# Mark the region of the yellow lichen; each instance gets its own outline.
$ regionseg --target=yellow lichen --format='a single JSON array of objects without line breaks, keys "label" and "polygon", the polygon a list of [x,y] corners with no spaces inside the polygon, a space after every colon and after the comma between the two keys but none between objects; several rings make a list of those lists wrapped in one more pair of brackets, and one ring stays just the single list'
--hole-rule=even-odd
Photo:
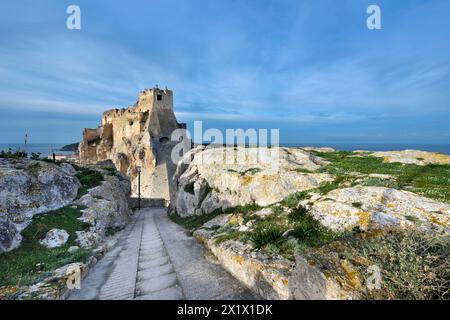
[{"label": "yellow lichen", "polygon": [[341,260],[340,264],[342,269],[345,274],[345,278],[343,284],[345,289],[350,289],[352,290],[361,288],[362,285],[360,280],[359,279],[357,271],[355,271],[348,261],[349,260]]},{"label": "yellow lichen", "polygon": [[359,225],[361,229],[366,230],[368,229],[370,221],[370,213],[368,212],[363,212],[363,211],[358,213],[359,219]]},{"label": "yellow lichen", "polygon": [[252,181],[252,177],[247,175],[246,175],[242,177],[242,185],[247,185]]},{"label": "yellow lichen", "polygon": [[237,256],[233,256],[233,258],[232,258],[237,264],[242,265],[243,263],[243,257],[239,255],[235,255]]}]

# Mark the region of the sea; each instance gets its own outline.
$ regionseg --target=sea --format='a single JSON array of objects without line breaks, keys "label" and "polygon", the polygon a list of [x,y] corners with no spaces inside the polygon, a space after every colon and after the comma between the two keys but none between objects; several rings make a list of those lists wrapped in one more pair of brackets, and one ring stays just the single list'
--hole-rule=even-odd
[{"label": "sea", "polygon": [[[380,151],[404,150],[408,149],[419,150],[440,153],[450,155],[450,144],[381,144],[359,143],[280,143],[280,146],[287,147],[331,147],[338,150],[349,151],[357,150]],[[6,152],[10,148],[14,151],[18,149],[25,150],[30,155],[33,153],[41,153],[41,157],[47,157],[53,153],[60,154],[73,154],[73,152],[61,151],[60,149],[64,146],[71,143],[61,144],[41,143],[43,144],[27,144],[26,146],[23,144],[0,144],[0,150],[5,150]]]},{"label": "sea", "polygon": [[0,151],[3,150],[6,152],[10,149],[13,151],[20,150],[27,152],[29,156],[33,153],[41,153],[41,157],[47,157],[53,153],[57,154],[61,154],[68,155],[73,154],[73,152],[61,151],[60,149],[64,146],[70,144],[59,144],[43,143],[41,144],[0,144]]}]

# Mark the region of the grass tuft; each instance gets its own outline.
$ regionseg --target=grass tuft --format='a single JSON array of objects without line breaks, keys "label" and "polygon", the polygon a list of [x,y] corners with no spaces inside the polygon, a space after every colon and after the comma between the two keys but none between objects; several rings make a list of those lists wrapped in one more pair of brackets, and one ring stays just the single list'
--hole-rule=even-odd
[{"label": "grass tuft", "polygon": [[286,238],[283,238],[283,230],[275,226],[270,225],[265,227],[261,227],[257,229],[250,235],[249,239],[255,249],[260,249],[269,244],[277,246],[284,242]]}]

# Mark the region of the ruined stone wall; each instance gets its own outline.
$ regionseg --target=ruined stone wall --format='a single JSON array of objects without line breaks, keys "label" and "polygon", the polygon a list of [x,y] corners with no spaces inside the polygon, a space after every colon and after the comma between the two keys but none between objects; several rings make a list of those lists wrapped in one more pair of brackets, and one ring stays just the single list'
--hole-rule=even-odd
[{"label": "ruined stone wall", "polygon": [[83,133],[83,139],[79,146],[80,159],[81,163],[95,163],[111,159],[117,169],[131,179],[133,194],[137,194],[137,168],[141,166],[141,195],[150,197],[154,170],[157,163],[157,153],[163,138],[170,138],[173,131],[183,126],[177,123],[173,109],[173,94],[171,90],[161,90],[157,88],[141,91],[135,105],[128,108],[109,110],[103,113],[100,126],[95,129],[85,129]]}]

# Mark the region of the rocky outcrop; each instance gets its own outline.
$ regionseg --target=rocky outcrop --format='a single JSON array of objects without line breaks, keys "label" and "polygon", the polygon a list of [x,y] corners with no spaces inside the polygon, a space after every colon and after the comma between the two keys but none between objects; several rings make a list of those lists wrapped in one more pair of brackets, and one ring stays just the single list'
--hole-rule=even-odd
[{"label": "rocky outcrop", "polygon": [[65,206],[75,199],[80,184],[74,175],[75,171],[67,165],[62,168],[52,163],[22,159],[0,159],[0,252],[12,250],[18,246],[22,239],[20,233],[30,222],[33,215],[57,209]]},{"label": "rocky outcrop", "polygon": [[99,243],[105,237],[108,230],[116,230],[124,228],[130,221],[132,213],[127,201],[131,191],[131,186],[129,180],[120,174],[116,175],[105,175],[105,180],[100,186],[90,189],[88,193],[74,203],[86,207],[82,211],[82,215],[81,220],[91,225],[89,229],[85,231],[77,231],[77,242],[80,246],[85,248],[92,247]]},{"label": "rocky outcrop", "polygon": [[[208,213],[218,208],[223,209],[239,205],[256,204],[263,206],[280,201],[289,194],[318,187],[322,183],[333,180],[330,174],[313,172],[328,162],[301,149],[276,148],[270,149],[245,148],[241,147],[231,148],[221,148],[200,146],[188,152],[178,166],[174,178],[174,208],[181,217]],[[242,159],[238,159],[239,155],[243,155]]]},{"label": "rocky outcrop", "polygon": [[245,285],[264,299],[275,300],[285,300],[292,299],[292,293],[289,284],[289,277],[294,267],[294,263],[280,256],[271,256],[262,252],[256,252],[252,250],[251,246],[232,240],[219,244],[215,242],[214,232],[205,227],[194,232],[194,235],[198,241],[204,244],[216,257],[223,267]]},{"label": "rocky outcrop", "polygon": [[[417,290],[420,297],[445,297],[449,292],[435,290],[449,281],[445,271],[448,267],[448,249],[450,242],[450,207],[447,203],[427,198],[409,191],[382,186],[366,186],[367,179],[373,179],[395,182],[396,177],[389,174],[349,172],[347,177],[335,177],[320,174],[320,168],[327,163],[303,149],[280,149],[278,172],[269,166],[251,164],[252,154],[238,164],[226,164],[221,160],[226,152],[221,148],[210,148],[200,147],[191,151],[178,166],[174,181],[177,192],[173,208],[182,216],[210,213],[217,208],[235,207],[230,214],[220,214],[193,232],[194,236],[207,247],[227,270],[252,290],[267,299],[351,299],[411,297],[410,292],[401,291],[406,287]],[[425,156],[416,164],[446,163]],[[247,207],[241,213],[239,205],[258,203],[262,208],[251,210]],[[258,246],[255,242],[272,236],[277,238]],[[394,162],[413,163],[407,158],[412,154],[405,152],[405,158]],[[379,288],[371,282],[377,277],[382,279]],[[308,191],[294,196],[288,196],[303,189]],[[315,237],[320,237],[320,242],[307,242]],[[413,274],[417,283],[408,283]],[[266,182],[262,176],[271,177]],[[265,234],[271,228],[276,231]],[[334,152],[326,149],[319,152]]]},{"label": "rocky outcrop", "polygon": [[359,187],[339,189],[332,191],[315,201],[312,205],[308,204],[309,200],[302,202],[306,206],[310,206],[310,213],[325,226],[335,231],[350,231],[356,227],[365,231],[385,229],[407,229],[413,227],[419,227],[428,232],[446,230],[450,233],[450,206],[446,204],[405,191],[381,187]]},{"label": "rocky outcrop", "polygon": [[431,164],[450,164],[450,156],[438,153],[430,152],[415,150],[404,150],[400,151],[386,151],[374,152],[370,155],[377,157],[382,157],[386,163],[395,163],[393,162],[408,164],[424,165]]},{"label": "rocky outcrop", "polygon": [[[76,269],[80,276],[84,277],[92,266],[115,244],[118,238],[110,235],[125,227],[132,220],[132,212],[129,207],[128,203],[131,187],[129,179],[120,173],[112,170],[107,170],[102,166],[91,166],[82,168],[79,172],[88,171],[96,171],[102,174],[103,180],[99,186],[90,189],[80,198],[67,204],[73,208],[81,211],[82,215],[79,219],[86,223],[87,230],[75,232],[78,246],[70,246],[66,252],[76,255],[77,251],[81,250],[80,255],[88,253],[87,261],[83,263],[79,262],[69,264],[52,271],[48,272],[37,278],[39,282],[29,286],[6,286],[0,288],[0,299],[28,299],[51,300],[63,298],[68,291],[68,281],[71,275],[71,270]],[[48,231],[42,239],[36,239],[41,245],[51,249],[67,245],[68,238],[75,235],[62,229],[55,228]],[[75,171],[72,166],[65,164],[57,168],[62,172],[70,172]],[[6,223],[0,225],[8,228]],[[9,227],[9,230],[17,230],[17,229]],[[63,258],[58,263],[67,259]],[[33,264],[30,268],[36,267]]]},{"label": "rocky outcrop", "polygon": [[157,88],[141,91],[135,105],[128,108],[109,110],[103,113],[101,124],[97,129],[84,129],[83,138],[79,146],[79,153],[80,161],[85,164],[92,164],[110,159],[119,171],[131,179],[133,194],[137,194],[137,183],[138,169],[141,168],[141,195],[145,198],[150,198],[152,194],[153,173],[160,158],[160,153],[165,145],[170,142],[171,135],[174,130],[185,127],[177,122],[173,110],[173,94],[171,90],[161,90]]}]

